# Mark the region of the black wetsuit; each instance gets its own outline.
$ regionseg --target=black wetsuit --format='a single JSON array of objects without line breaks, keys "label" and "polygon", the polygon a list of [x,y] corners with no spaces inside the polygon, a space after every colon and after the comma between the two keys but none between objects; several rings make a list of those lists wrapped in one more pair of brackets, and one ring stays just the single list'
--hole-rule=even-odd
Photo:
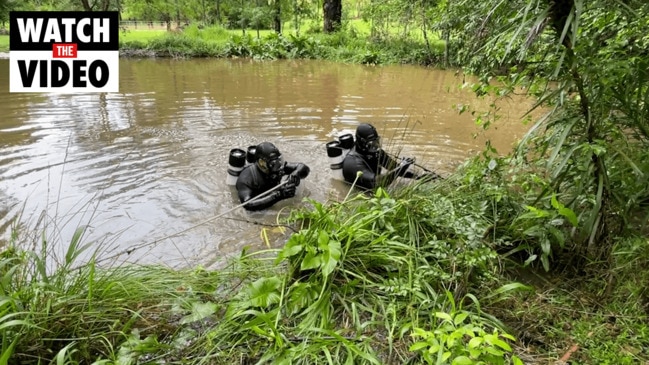
[{"label": "black wetsuit", "polygon": [[[300,179],[306,178],[311,170],[307,165],[300,163],[286,163],[280,173],[265,174],[256,163],[254,163],[244,168],[241,172],[237,180],[236,186],[241,203],[248,201],[280,184],[282,176],[296,172]],[[248,204],[244,205],[245,209],[253,211],[265,209],[283,199],[281,192],[277,190],[269,194]]]},{"label": "black wetsuit", "polygon": [[[343,161],[343,176],[346,182],[353,184],[355,180],[357,186],[367,189],[373,189],[378,186],[387,186],[399,175],[409,178],[413,177],[412,173],[399,169],[394,170],[398,165],[397,161],[391,157],[381,149],[375,154],[363,154],[357,151],[355,146],[346,156]],[[391,172],[389,173],[379,174],[380,166]],[[359,170],[363,173],[356,181],[356,177]]]}]

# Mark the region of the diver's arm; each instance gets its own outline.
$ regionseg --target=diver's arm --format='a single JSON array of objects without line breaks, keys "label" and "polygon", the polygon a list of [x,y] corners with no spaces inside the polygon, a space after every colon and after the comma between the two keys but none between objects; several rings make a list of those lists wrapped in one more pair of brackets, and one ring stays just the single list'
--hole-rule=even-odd
[{"label": "diver's arm", "polygon": [[293,175],[297,176],[301,179],[302,179],[306,178],[309,174],[310,173],[310,169],[306,164],[300,163],[286,163],[284,167],[284,174],[287,175]]},{"label": "diver's arm", "polygon": [[[265,209],[273,205],[282,199],[281,193],[278,191],[274,191],[270,193],[265,196],[258,198],[254,195],[254,191],[250,187],[249,185],[244,182],[239,182],[238,180],[237,184],[238,194],[241,203],[250,202],[244,205],[244,209],[251,211],[256,211]],[[256,195],[260,196],[261,194]]]},{"label": "diver's arm", "polygon": [[[396,177],[396,176],[400,176],[406,178],[415,178],[418,176],[408,170],[408,168],[403,168],[401,164],[394,158],[388,154],[388,153],[381,149],[379,153],[380,153],[379,159],[381,166],[389,170],[386,174],[394,172],[391,170],[399,169],[395,172],[398,173],[390,180],[390,184]],[[413,163],[407,163],[408,166]]]}]

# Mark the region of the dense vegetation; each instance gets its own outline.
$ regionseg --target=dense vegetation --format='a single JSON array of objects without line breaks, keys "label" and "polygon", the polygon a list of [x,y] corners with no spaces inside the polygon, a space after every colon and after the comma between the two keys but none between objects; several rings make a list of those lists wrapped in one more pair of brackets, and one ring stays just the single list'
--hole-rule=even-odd
[{"label": "dense vegetation", "polygon": [[[47,238],[17,224],[0,261],[0,329],[3,333],[1,361],[29,363],[362,363],[509,364],[547,362],[560,359],[578,363],[632,364],[649,362],[648,294],[646,289],[649,248],[646,236],[649,194],[649,79],[649,5],[640,0],[397,1],[343,4],[343,10],[357,9],[372,22],[370,47],[401,42],[404,56],[425,49],[431,33],[447,42],[438,55],[480,77],[472,87],[478,96],[523,93],[535,98],[544,113],[514,151],[495,151],[489,146],[441,183],[406,186],[348,198],[343,202],[312,202],[312,209],[294,212],[287,220],[297,231],[278,252],[244,253],[227,268],[213,273],[199,268],[180,272],[157,267],[103,267],[96,261],[80,264],[82,228],[58,263],[52,263]],[[315,57],[323,41],[310,34],[272,35],[262,42],[247,36],[228,40],[230,49],[241,47],[241,56],[256,56],[260,49],[273,57]],[[186,27],[190,35],[174,35],[157,41],[172,49],[188,39],[201,39],[208,28]],[[498,122],[499,109],[467,110],[485,129]],[[340,40],[339,46],[364,41],[343,20],[340,31],[326,37]],[[237,3],[217,17],[190,17],[207,23],[222,22]],[[420,29],[417,37],[403,30],[407,27]],[[145,4],[185,4],[158,0]],[[394,47],[376,48],[377,56]]]}]

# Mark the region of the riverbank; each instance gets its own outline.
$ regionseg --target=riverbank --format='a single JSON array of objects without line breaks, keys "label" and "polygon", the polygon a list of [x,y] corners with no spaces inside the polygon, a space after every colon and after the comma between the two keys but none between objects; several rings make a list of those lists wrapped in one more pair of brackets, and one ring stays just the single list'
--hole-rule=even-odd
[{"label": "riverbank", "polygon": [[[409,64],[427,66],[441,66],[448,62],[444,58],[445,42],[438,39],[436,33],[431,32],[425,40],[421,36],[385,35],[381,37],[373,37],[360,26],[359,20],[348,29],[332,34],[287,31],[281,34],[266,30],[258,32],[254,30],[231,30],[216,26],[200,28],[194,24],[178,31],[169,31],[137,29],[127,29],[120,31],[120,57],[161,57],[184,58],[188,57],[247,58],[270,60],[275,59],[322,59],[347,63],[370,64]],[[7,35],[1,35],[0,40],[0,57],[8,57],[9,44]]]},{"label": "riverbank", "polygon": [[[603,363],[633,364],[649,360],[643,288],[643,257],[648,257],[646,238],[621,240],[616,249],[615,276],[621,284],[612,287],[598,269],[585,267],[589,274],[574,272],[543,272],[539,265],[524,265],[516,260],[516,243],[525,237],[530,225],[519,218],[526,209],[516,186],[502,178],[506,160],[476,158],[440,182],[411,185],[325,204],[311,200],[311,207],[293,212],[290,218],[281,222],[296,231],[282,249],[251,253],[245,251],[222,270],[211,271],[200,268],[176,270],[155,266],[100,267],[93,261],[81,265],[77,260],[90,254],[82,244],[83,228],[79,228],[62,261],[50,256],[46,239],[40,244],[43,254],[15,249],[5,250],[0,258],[6,299],[2,302],[3,337],[14,339],[3,348],[3,355],[17,362],[32,363],[37,359],[109,363],[117,361],[132,363],[151,361],[170,363],[276,363],[282,359],[297,364],[326,363],[401,364],[437,363],[436,357],[493,364],[545,364],[564,359],[588,364]],[[40,240],[22,229],[14,233],[12,245],[33,246]],[[48,262],[59,262],[48,272],[45,268]]]},{"label": "riverbank", "polygon": [[393,38],[373,39],[366,35],[349,32],[342,32],[331,34],[277,34],[269,31],[264,35],[258,35],[253,31],[249,31],[244,34],[234,34],[230,31],[217,27],[202,29],[190,25],[181,32],[167,32],[151,38],[144,33],[128,33],[120,39],[120,55],[124,57],[189,57],[248,58],[269,60],[278,59],[322,59],[341,62],[365,64],[408,64],[428,66],[435,65],[439,66],[443,63],[444,42],[435,40],[428,43],[412,38]]}]

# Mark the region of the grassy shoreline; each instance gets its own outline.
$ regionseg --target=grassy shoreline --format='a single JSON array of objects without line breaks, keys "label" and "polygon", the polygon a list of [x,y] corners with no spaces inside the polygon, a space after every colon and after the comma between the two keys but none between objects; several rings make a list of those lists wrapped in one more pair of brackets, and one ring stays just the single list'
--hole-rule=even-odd
[{"label": "grassy shoreline", "polygon": [[[173,364],[288,363],[434,364],[438,355],[457,360],[454,364],[485,362],[491,364],[545,364],[563,357],[572,345],[580,349],[570,358],[579,363],[635,363],[649,359],[644,349],[649,341],[641,289],[644,276],[635,275],[649,255],[646,238],[632,238],[619,242],[615,277],[624,281],[609,293],[602,292],[606,279],[598,269],[589,273],[539,273],[504,255],[520,233],[512,212],[524,210],[517,192],[505,186],[498,169],[485,169],[489,160],[478,159],[464,165],[443,182],[407,186],[324,204],[312,201],[312,208],[294,211],[286,223],[296,230],[283,248],[261,253],[245,253],[222,270],[208,271],[199,267],[177,270],[156,266],[127,265],[105,268],[91,261],[78,267],[77,260],[85,254],[81,229],[70,244],[64,259],[51,273],[44,269],[49,258],[46,238],[37,234],[23,238],[24,231],[16,230],[12,244],[0,257],[0,285],[4,298],[0,303],[3,338],[2,357],[27,364],[54,361],[64,364],[89,363],[100,364],[169,363]],[[506,226],[507,234],[491,234],[495,221]],[[41,247],[41,253],[22,251],[16,247]]]},{"label": "grassy shoreline", "polygon": [[[190,26],[181,31],[147,30],[128,29],[120,32],[120,57],[215,57],[219,58],[244,57],[259,59],[326,59],[340,62],[370,64],[412,64],[428,66],[441,64],[445,43],[434,38],[429,48],[419,37],[411,37],[404,39],[396,37],[382,40],[372,40],[365,30],[358,26],[333,34],[325,34],[315,33],[307,34],[303,31],[297,35],[295,31],[288,31],[281,35],[264,29],[258,33],[254,30],[229,30],[219,27],[211,27],[200,29],[196,26]],[[9,52],[9,36],[0,36],[0,52]]]}]

